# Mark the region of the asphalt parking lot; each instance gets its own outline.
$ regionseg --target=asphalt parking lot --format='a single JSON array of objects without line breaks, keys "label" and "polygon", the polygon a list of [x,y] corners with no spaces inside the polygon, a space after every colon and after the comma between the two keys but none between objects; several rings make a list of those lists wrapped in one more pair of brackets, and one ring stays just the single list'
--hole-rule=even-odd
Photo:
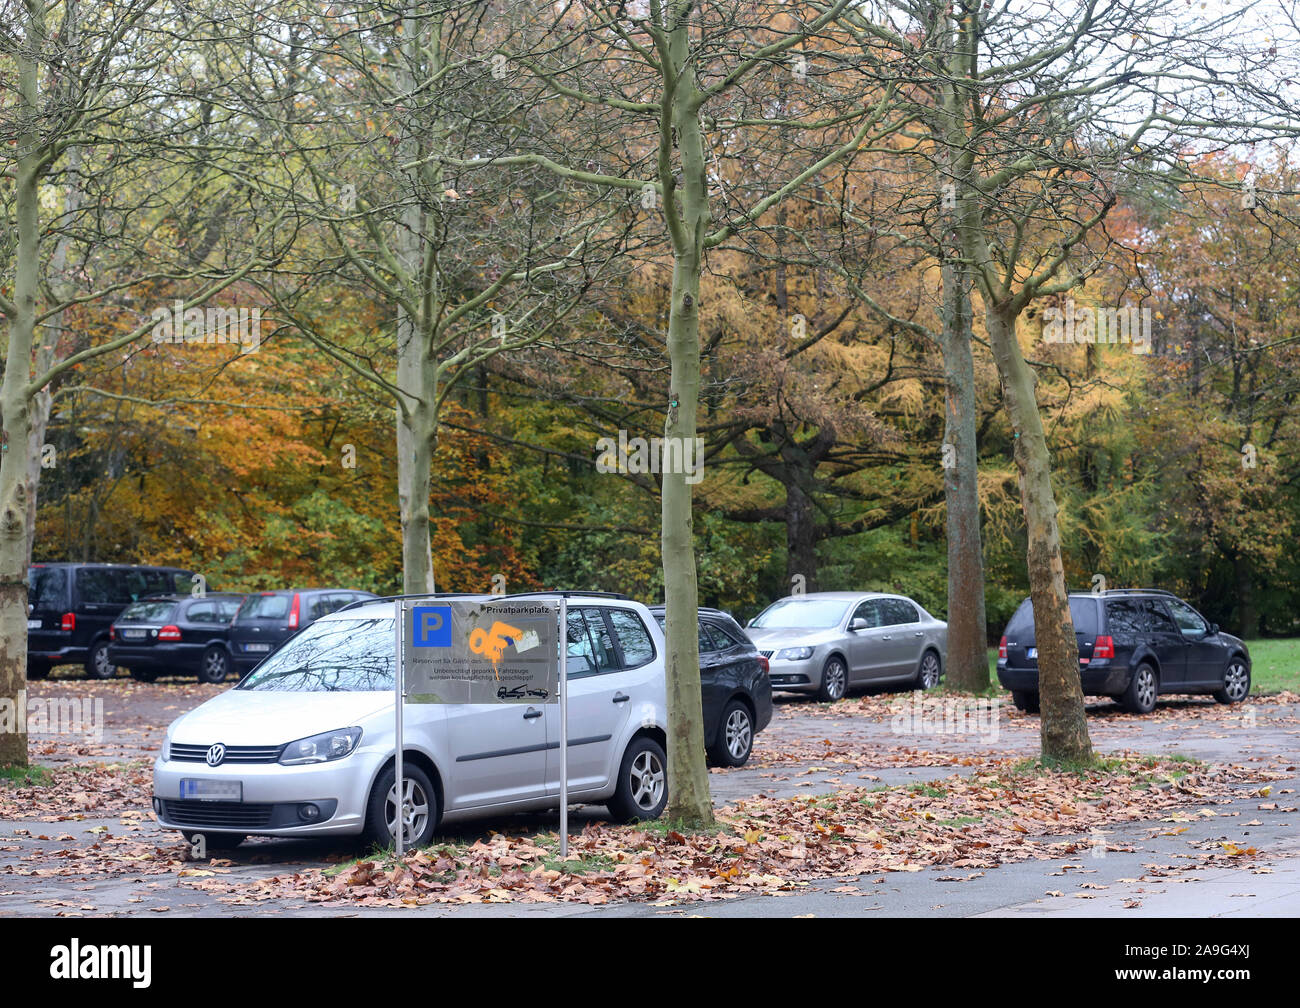
[{"label": "asphalt parking lot", "polygon": [[[1173,830],[1162,817],[1116,825],[1097,858],[1024,861],[960,879],[942,870],[827,880],[793,893],[670,907],[625,902],[603,907],[557,905],[426,906],[401,910],[365,909],[366,914],[563,915],[687,914],[765,916],[860,914],[1047,915],[1067,914],[1292,915],[1300,911],[1300,842],[1294,803],[1300,742],[1300,700],[1286,695],[1227,708],[1199,698],[1164,700],[1152,717],[1127,716],[1106,700],[1089,706],[1089,729],[1098,752],[1175,753],[1210,762],[1244,765],[1273,775],[1274,801],[1247,792]],[[201,888],[214,873],[246,881],[354,859],[360,852],[351,844],[254,838],[220,861],[176,866],[155,853],[179,847],[176,834],[158,829],[149,810],[149,767],[169,721],[222,688],[167,681],[150,685],[55,680],[40,686],[47,695],[103,699],[103,738],[36,737],[32,746],[36,760],[53,766],[89,768],[83,792],[72,781],[40,808],[0,804],[0,914],[115,915],[149,912],[223,916],[251,909]],[[970,772],[988,760],[1036,755],[1038,720],[1003,703],[967,701],[956,708],[930,693],[919,708],[914,693],[855,695],[834,705],[782,698],[747,767],[711,773],[710,782],[716,807],[761,795],[772,797],[823,794],[845,788],[910,784]],[[559,816],[551,814],[500,818],[452,828],[445,836],[468,841],[498,831],[554,830]],[[1248,845],[1257,853],[1237,866],[1204,868],[1197,851],[1226,842]],[[350,915],[361,911],[289,900],[257,903],[257,913]],[[603,807],[574,809],[571,828],[604,817]]]}]

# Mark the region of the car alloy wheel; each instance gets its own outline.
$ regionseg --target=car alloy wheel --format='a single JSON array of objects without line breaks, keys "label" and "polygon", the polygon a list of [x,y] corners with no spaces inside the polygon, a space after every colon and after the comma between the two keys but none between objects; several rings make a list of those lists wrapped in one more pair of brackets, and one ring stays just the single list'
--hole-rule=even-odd
[{"label": "car alloy wheel", "polygon": [[820,691],[822,699],[833,702],[841,699],[845,695],[847,683],[847,670],[843,660],[837,657],[833,657],[827,661],[823,671],[823,679]]},{"label": "car alloy wheel", "polygon": [[936,687],[940,681],[941,667],[938,657],[933,651],[927,651],[921,661],[918,677],[919,686],[923,691]]},{"label": "car alloy wheel", "polygon": [[1135,692],[1139,700],[1144,707],[1154,705],[1156,690],[1155,676],[1149,668],[1141,668],[1138,673],[1138,680]]},{"label": "car alloy wheel", "polygon": [[218,647],[211,647],[205,654],[202,661],[202,669],[199,677],[202,682],[212,684],[222,683],[227,677],[229,670],[229,659],[225,651]]},{"label": "car alloy wheel", "polygon": [[615,792],[606,803],[612,817],[617,822],[628,823],[658,818],[667,802],[666,754],[658,741],[646,735],[637,735],[631,740],[620,761]]},{"label": "car alloy wheel", "polygon": [[632,762],[629,773],[630,793],[634,802],[640,810],[648,812],[657,808],[663,796],[666,785],[666,772],[656,753],[649,751],[642,751]]},{"label": "car alloy wheel", "polygon": [[93,645],[87,663],[87,669],[91,676],[100,679],[109,679],[115,676],[116,668],[109,660],[107,643],[102,641]]},{"label": "car alloy wheel", "polygon": [[1135,669],[1128,688],[1121,701],[1124,707],[1131,713],[1148,714],[1154,709],[1158,692],[1158,687],[1155,670],[1152,666],[1144,662]]},{"label": "car alloy wheel", "polygon": [[[402,825],[402,838],[404,847],[413,846],[418,838],[422,837],[428,824],[430,813],[430,804],[428,796],[419,782],[406,776],[403,781],[403,796],[401,813]],[[384,813],[389,836],[395,841],[397,835],[397,789],[395,781],[388,793]]]},{"label": "car alloy wheel", "polygon": [[731,712],[727,719],[725,726],[725,744],[728,752],[732,759],[739,762],[744,762],[750,752],[753,736],[752,723],[748,713],[743,707],[736,707]]},{"label": "car alloy wheel", "polygon": [[1244,700],[1250,689],[1250,679],[1249,674],[1243,662],[1235,658],[1229,665],[1224,678],[1223,692],[1229,703],[1236,703]]}]

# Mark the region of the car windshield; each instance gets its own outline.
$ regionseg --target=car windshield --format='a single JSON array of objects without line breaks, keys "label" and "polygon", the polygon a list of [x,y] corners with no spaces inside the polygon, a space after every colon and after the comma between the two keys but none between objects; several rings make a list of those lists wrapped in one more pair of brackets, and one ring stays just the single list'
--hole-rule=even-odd
[{"label": "car windshield", "polygon": [[158,600],[131,604],[119,617],[119,622],[143,622],[160,621],[168,618],[176,603],[170,600]]},{"label": "car windshield", "polygon": [[344,692],[391,691],[394,687],[394,619],[390,617],[363,619],[327,619],[319,621],[289,641],[267,659],[239,685],[238,689],[291,692]]},{"label": "car windshield", "polygon": [[825,629],[839,626],[850,604],[844,600],[816,599],[795,600],[788,599],[774,603],[761,613],[752,624],[755,628],[768,629],[800,628]]}]

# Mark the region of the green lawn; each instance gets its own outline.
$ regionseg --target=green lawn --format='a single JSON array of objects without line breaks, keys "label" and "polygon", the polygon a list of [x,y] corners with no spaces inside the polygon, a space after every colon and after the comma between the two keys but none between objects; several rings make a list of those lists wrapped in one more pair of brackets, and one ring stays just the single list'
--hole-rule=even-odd
[{"label": "green lawn", "polygon": [[1300,692],[1300,639],[1262,639],[1247,642],[1251,658],[1252,670],[1252,693],[1273,692],[1284,690]]},{"label": "green lawn", "polygon": [[[1252,694],[1271,693],[1286,690],[1300,693],[1300,638],[1285,639],[1262,639],[1247,642],[1252,662]],[[997,649],[989,649],[990,677],[996,687],[996,671]]]}]

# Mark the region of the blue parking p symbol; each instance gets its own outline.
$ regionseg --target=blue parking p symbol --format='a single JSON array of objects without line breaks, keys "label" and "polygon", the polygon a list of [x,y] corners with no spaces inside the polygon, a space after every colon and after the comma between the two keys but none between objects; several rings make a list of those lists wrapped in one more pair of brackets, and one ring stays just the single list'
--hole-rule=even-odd
[{"label": "blue parking p symbol", "polygon": [[452,623],[451,606],[417,606],[413,608],[414,631],[412,639],[414,647],[450,647],[452,643]]}]

